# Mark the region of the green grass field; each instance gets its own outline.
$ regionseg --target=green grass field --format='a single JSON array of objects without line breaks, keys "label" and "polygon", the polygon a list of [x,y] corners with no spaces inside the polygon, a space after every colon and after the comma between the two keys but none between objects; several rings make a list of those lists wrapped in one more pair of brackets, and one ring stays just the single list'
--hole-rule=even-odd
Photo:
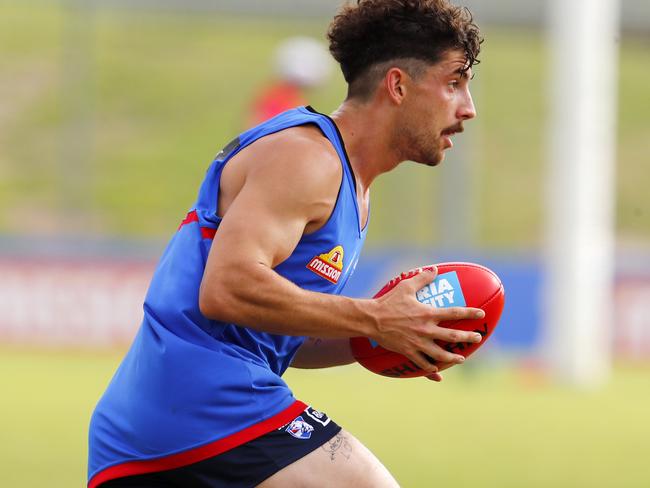
[{"label": "green grass field", "polygon": [[[95,7],[94,11],[77,13],[57,2],[35,1],[0,3],[0,88],[4,94],[0,121],[0,232],[32,234],[66,232],[103,235],[167,237],[192,203],[207,164],[224,143],[244,127],[244,113],[253,94],[271,74],[270,57],[277,42],[288,35],[305,34],[323,38],[328,19],[284,21],[165,11]],[[471,140],[472,177],[470,182],[476,226],[476,245],[516,248],[539,246],[543,217],[545,98],[547,56],[541,32],[485,27],[485,43],[473,88],[479,116],[464,139]],[[650,234],[650,195],[646,190],[650,100],[650,54],[646,38],[621,37],[617,219],[620,239],[648,241]],[[438,240],[437,188],[445,166],[433,171],[409,165],[378,181],[373,191],[373,223],[369,235],[369,245],[389,243],[430,245]],[[310,93],[310,102],[322,111],[332,111],[344,96],[344,85],[339,75],[325,88]]]},{"label": "green grass field", "polygon": [[[402,381],[378,377],[356,366],[318,371],[289,371],[286,376],[298,397],[327,412],[371,448],[393,472],[403,486],[429,488],[442,486],[511,488],[534,487],[644,488],[650,485],[650,423],[647,418],[650,411],[650,367],[618,365],[608,386],[598,391],[577,391],[547,384],[536,372],[488,366],[478,358],[463,367],[448,371],[442,385],[419,379]],[[84,486],[87,424],[93,407],[115,369],[122,355],[108,352],[54,352],[17,350],[0,348],[0,466],[0,486],[15,488]]]}]

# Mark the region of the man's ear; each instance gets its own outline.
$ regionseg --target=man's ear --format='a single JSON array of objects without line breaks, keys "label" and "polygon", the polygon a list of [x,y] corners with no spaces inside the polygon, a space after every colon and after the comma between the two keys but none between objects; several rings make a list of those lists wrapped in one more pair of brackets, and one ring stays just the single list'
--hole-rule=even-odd
[{"label": "man's ear", "polygon": [[406,82],[408,78],[408,74],[399,68],[393,67],[386,72],[384,79],[384,83],[389,99],[398,105],[402,103],[406,95],[407,91]]}]

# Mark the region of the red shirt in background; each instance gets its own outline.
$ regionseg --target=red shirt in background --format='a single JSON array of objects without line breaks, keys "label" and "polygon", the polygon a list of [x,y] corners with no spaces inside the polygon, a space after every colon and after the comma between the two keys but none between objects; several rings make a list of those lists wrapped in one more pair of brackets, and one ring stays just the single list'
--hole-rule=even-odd
[{"label": "red shirt in background", "polygon": [[256,125],[276,115],[294,107],[306,104],[301,88],[295,84],[285,81],[278,81],[264,89],[256,98],[252,104],[249,122],[251,126]]}]

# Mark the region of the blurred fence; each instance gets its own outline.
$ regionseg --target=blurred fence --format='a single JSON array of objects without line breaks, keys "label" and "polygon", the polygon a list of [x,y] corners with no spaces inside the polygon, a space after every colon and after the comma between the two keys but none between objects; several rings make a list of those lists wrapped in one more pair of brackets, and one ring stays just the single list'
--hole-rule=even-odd
[{"label": "blurred fence", "polygon": [[[142,303],[156,262],[151,259],[129,259],[110,257],[46,257],[35,259],[24,255],[0,259],[0,342],[4,344],[79,347],[124,347],[130,343],[142,318]],[[501,277],[506,291],[506,305],[502,319],[486,351],[497,349],[502,353],[534,357],[541,344],[539,294],[543,274],[539,260],[533,256],[474,255],[471,260],[487,265]],[[611,344],[616,354],[629,359],[650,359],[650,270],[632,266],[621,266],[617,273],[615,292],[615,319]],[[354,297],[369,297],[395,274],[418,265],[447,260],[444,256],[404,249],[388,249],[370,252],[363,256],[344,293]],[[645,256],[645,262],[650,262],[650,256]]]},{"label": "blurred fence", "polygon": [[6,259],[0,261],[0,343],[11,344],[49,346],[90,346],[109,347],[127,344],[133,336],[140,319],[143,299],[152,271],[152,264],[147,262],[129,263],[114,261],[90,260]]}]

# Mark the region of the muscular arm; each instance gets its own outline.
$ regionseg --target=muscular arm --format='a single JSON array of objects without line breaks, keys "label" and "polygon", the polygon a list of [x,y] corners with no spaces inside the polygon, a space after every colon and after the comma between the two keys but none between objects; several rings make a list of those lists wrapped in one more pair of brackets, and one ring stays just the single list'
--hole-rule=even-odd
[{"label": "muscular arm", "polygon": [[433,279],[434,275],[428,272],[401,283],[391,292],[378,299],[361,300],[304,290],[277,274],[272,268],[288,258],[303,234],[315,231],[326,221],[334,205],[341,179],[341,166],[336,155],[321,136],[305,130],[292,133],[287,131],[262,139],[240,153],[228,163],[222,177],[222,197],[219,204],[223,219],[210,251],[200,291],[199,303],[202,313],[208,318],[241,324],[271,333],[333,339],[360,336],[371,337],[386,348],[405,354],[426,371],[436,371],[423,355],[445,362],[462,362],[462,357],[445,351],[434,343],[432,339],[440,339],[452,342],[476,342],[474,334],[437,327],[440,321],[477,317],[477,309],[437,309],[420,304],[415,297],[415,291]]},{"label": "muscular arm", "polygon": [[[239,159],[230,162],[233,166],[231,182],[243,180],[242,186],[229,204],[211,248],[200,291],[200,308],[207,317],[246,325],[276,334],[334,337],[346,337],[370,332],[371,316],[368,306],[347,298],[305,291],[271,269],[287,259],[305,232],[316,228],[326,221],[335,203],[342,174],[340,162],[319,140],[312,141],[309,133],[291,137],[282,133],[273,139],[260,141],[238,155]],[[224,194],[229,195],[228,175],[224,175]],[[326,308],[330,313],[322,314]]]}]

